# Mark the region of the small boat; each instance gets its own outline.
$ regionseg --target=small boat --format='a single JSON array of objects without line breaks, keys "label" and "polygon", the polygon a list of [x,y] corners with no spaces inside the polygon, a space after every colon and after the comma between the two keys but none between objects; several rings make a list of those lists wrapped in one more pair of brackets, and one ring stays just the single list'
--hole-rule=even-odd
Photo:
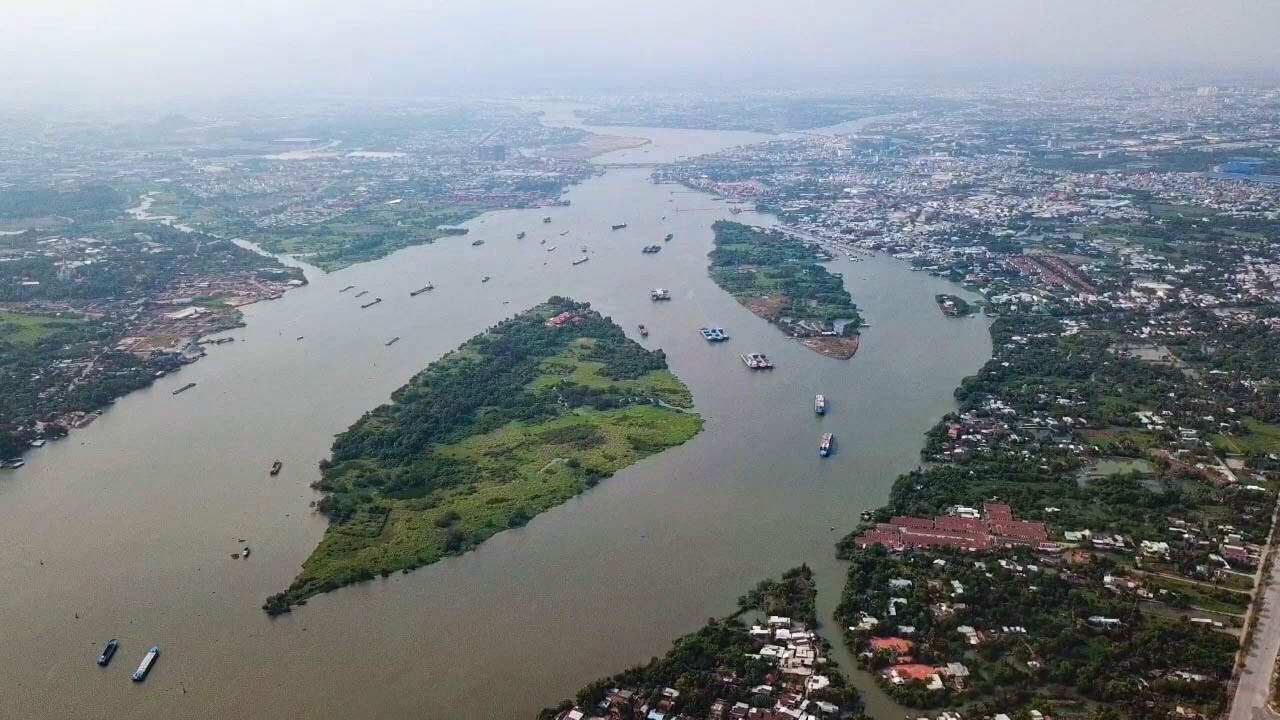
[{"label": "small boat", "polygon": [[477,239],[470,244],[473,246],[478,246],[483,245],[485,241],[482,239]]},{"label": "small boat", "polygon": [[246,560],[250,554],[250,547],[245,545],[241,552],[241,557]]},{"label": "small boat", "polygon": [[827,457],[831,454],[834,437],[832,433],[824,433],[820,440],[818,451],[821,457]]},{"label": "small boat", "polygon": [[196,386],[196,382],[190,382],[172,391],[172,394],[175,395],[182,393]]},{"label": "small boat", "polygon": [[552,218],[549,216],[543,218],[543,222],[544,224],[548,224],[552,222]]},{"label": "small boat", "polygon": [[339,291],[339,293],[344,293],[354,288],[356,286],[352,285],[348,285]]},{"label": "small boat", "polygon": [[526,234],[524,231],[519,231],[516,236],[516,239],[520,240],[525,238]]},{"label": "small boat", "polygon": [[296,340],[299,341],[303,340],[305,336],[298,336],[297,335]]},{"label": "small boat", "polygon": [[557,246],[554,245],[550,246],[546,249],[547,252],[551,252],[555,250]]},{"label": "small boat", "polygon": [[136,682],[141,682],[146,678],[159,654],[158,646],[152,646],[146,654],[135,671],[132,676],[132,680]]},{"label": "small boat", "polygon": [[400,336],[395,336],[383,344],[386,346],[390,346],[394,344],[400,340]]},{"label": "small boat", "polygon": [[382,302],[382,299],[379,297],[375,297],[372,301],[361,305],[361,309],[366,309]]},{"label": "small boat", "polygon": [[410,292],[410,297],[415,297],[423,293],[434,289],[433,284],[429,283],[426,286]]},{"label": "small boat", "polygon": [[623,229],[627,227],[627,223],[621,223],[617,224],[613,224],[611,227],[612,230],[616,230]]},{"label": "small boat", "polygon": [[118,640],[113,637],[105,646],[97,660],[97,664],[101,666],[107,666],[110,662],[118,648]]},{"label": "small boat", "polygon": [[487,275],[482,277],[482,281],[480,282],[484,283],[488,282],[490,280],[490,276],[487,276]]},{"label": "small boat", "polygon": [[671,299],[671,295],[669,290],[661,288],[656,288],[650,291],[650,296],[652,301],[663,301]]},{"label": "small boat", "polygon": [[561,236],[567,235],[570,232],[567,230],[560,233],[558,234]]},{"label": "small boat", "polygon": [[540,239],[539,244],[541,245],[545,245],[546,242],[545,237],[544,239]]},{"label": "small boat", "polygon": [[664,242],[668,242],[672,240],[674,236],[673,233],[667,233],[664,238]]},{"label": "small boat", "polygon": [[639,333],[641,337],[647,337],[649,333],[645,325],[640,323],[638,326]]},{"label": "small boat", "polygon": [[825,396],[821,394],[817,394],[815,397],[815,403],[814,408],[816,414],[821,415],[825,414],[826,408],[826,403]]},{"label": "small boat", "polygon": [[273,462],[269,472],[270,476],[276,476],[281,472],[282,468],[282,461],[277,459]]},{"label": "small boat", "polygon": [[589,257],[585,255],[581,257],[572,261],[572,265],[576,266],[586,262],[589,260]]},{"label": "small boat", "polygon": [[363,296],[368,294],[370,292],[367,290],[363,290],[355,295],[356,298],[364,297]]}]

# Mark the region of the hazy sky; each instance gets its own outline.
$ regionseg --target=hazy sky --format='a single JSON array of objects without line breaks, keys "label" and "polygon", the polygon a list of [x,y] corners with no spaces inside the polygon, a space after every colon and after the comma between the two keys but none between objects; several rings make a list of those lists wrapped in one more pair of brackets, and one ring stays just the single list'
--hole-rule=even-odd
[{"label": "hazy sky", "polygon": [[924,2],[840,0],[539,0],[453,0],[0,0],[0,19],[7,31],[0,47],[0,89],[34,95],[83,93],[171,95],[305,91],[427,92],[467,88],[487,92],[706,87],[720,82],[736,88],[757,81],[770,88],[859,83],[889,74],[970,71],[1022,73],[1042,69],[1141,69],[1274,70],[1280,67],[1280,0],[1054,0]]}]

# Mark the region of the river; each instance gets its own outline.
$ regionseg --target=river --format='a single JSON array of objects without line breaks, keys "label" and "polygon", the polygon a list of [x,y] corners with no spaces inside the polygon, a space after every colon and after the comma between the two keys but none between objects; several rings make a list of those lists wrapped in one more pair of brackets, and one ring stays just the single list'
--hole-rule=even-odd
[{"label": "river", "polygon": [[[811,353],[741,307],[705,275],[712,221],[729,215],[724,203],[677,186],[652,184],[645,169],[617,167],[568,191],[571,207],[494,212],[468,222],[471,232],[327,275],[308,268],[309,285],[245,309],[246,327],[228,333],[236,342],[210,347],[207,358],[124,398],[89,427],[32,454],[26,467],[0,475],[0,704],[6,717],[41,718],[528,718],[588,681],[664,652],[673,638],[731,610],[737,597],[759,580],[806,561],[819,573],[821,618],[829,618],[844,578],[832,544],[856,524],[860,511],[882,505],[895,475],[916,465],[923,431],[953,405],[952,389],[990,355],[983,319],[944,319],[932,297],[957,288],[887,257],[833,261],[868,322],[857,358],[841,362]],[[333,437],[420,369],[483,329],[554,294],[587,300],[634,336],[638,322],[651,329],[644,346],[666,350],[671,367],[690,387],[707,428],[691,442],[636,464],[589,492],[457,558],[318,597],[291,614],[271,619],[258,608],[266,596],[286,587],[326,525],[308,506],[318,497],[309,487]],[[652,144],[609,155],[604,162],[661,162],[764,138],[750,134],[622,127],[605,132],[652,138]],[[127,676],[152,643],[163,651],[147,682],[134,685]],[[766,351],[778,369],[752,373],[737,358],[742,351]],[[92,663],[103,643],[114,635],[122,642],[115,662],[105,671]],[[725,327],[733,340],[710,346],[696,331],[707,323]],[[838,452],[823,461],[815,451],[823,430],[836,433]],[[870,711],[879,718],[900,716],[880,693],[870,693]],[[829,398],[829,415],[816,418],[811,402],[818,391]],[[651,303],[648,290],[670,287],[672,302]],[[371,293],[360,300],[338,290],[350,283]],[[736,220],[768,225],[772,218],[747,212]],[[246,543],[254,549],[248,561],[229,558]],[[430,281],[436,289],[411,299],[408,292]],[[640,247],[658,241],[664,250],[642,257]],[[266,474],[276,457],[285,462],[279,477]],[[385,301],[365,311],[359,305],[376,295]],[[190,381],[199,385],[176,397],[171,391]],[[590,262],[571,266],[586,244]]]}]

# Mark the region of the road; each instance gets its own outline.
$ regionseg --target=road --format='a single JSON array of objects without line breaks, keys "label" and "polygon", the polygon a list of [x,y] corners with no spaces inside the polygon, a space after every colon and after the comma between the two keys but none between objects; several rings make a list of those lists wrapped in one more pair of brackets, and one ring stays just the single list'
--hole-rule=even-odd
[{"label": "road", "polygon": [[1273,562],[1262,587],[1263,601],[1259,610],[1258,619],[1251,646],[1247,649],[1243,667],[1239,675],[1228,720],[1280,720],[1280,715],[1267,708],[1270,682],[1280,651],[1280,562]]}]

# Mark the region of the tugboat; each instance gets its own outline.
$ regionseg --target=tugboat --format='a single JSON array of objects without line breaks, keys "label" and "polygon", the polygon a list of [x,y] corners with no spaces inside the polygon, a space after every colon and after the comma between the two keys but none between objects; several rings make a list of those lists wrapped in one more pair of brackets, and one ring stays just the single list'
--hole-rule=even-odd
[{"label": "tugboat", "polygon": [[105,646],[102,652],[97,660],[97,664],[101,666],[107,666],[110,662],[118,648],[118,640],[113,637]]},{"label": "tugboat", "polygon": [[278,475],[282,469],[282,461],[277,459],[273,462],[268,475],[274,476]]},{"label": "tugboat", "polygon": [[152,646],[146,654],[133,674],[131,679],[135,682],[140,682],[144,680],[152,667],[160,652],[157,646]]},{"label": "tugboat", "polygon": [[824,433],[821,438],[819,443],[818,452],[821,457],[827,457],[831,454],[833,441],[833,433]]},{"label": "tugboat", "polygon": [[645,325],[640,323],[638,326],[638,330],[641,337],[647,337],[649,333]]},{"label": "tugboat", "polygon": [[815,413],[819,415],[825,415],[826,403],[825,396],[821,394],[815,395]]}]

